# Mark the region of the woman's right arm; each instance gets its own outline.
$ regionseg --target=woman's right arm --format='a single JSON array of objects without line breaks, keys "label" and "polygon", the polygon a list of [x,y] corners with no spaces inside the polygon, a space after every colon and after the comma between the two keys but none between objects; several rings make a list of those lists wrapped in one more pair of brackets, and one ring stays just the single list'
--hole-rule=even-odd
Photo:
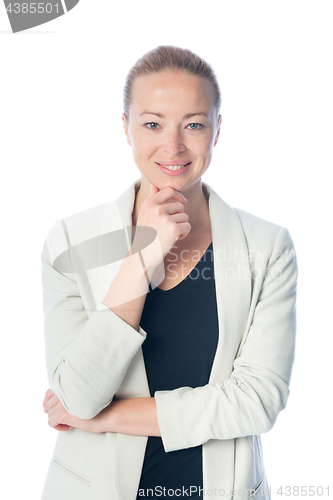
[{"label": "woman's right arm", "polygon": [[[50,386],[70,414],[83,419],[91,419],[109,405],[120,386],[132,360],[145,339],[146,332],[138,327],[144,304],[148,286],[138,254],[133,258],[124,260],[103,302],[109,308],[101,311],[95,310],[88,319],[76,280],[56,270],[52,265],[46,240],[41,256],[42,264],[43,304],[44,308],[46,363]],[[170,249],[179,235],[189,232],[189,224],[185,222],[186,214],[181,214],[180,202],[164,204],[166,200],[172,198],[180,200],[183,196],[170,188],[165,188],[147,199],[142,206],[138,219],[138,224],[155,227],[164,253]],[[147,269],[156,265],[153,258],[145,255]],[[137,297],[133,300],[133,289]],[[127,292],[131,299],[126,301]]]},{"label": "woman's right arm", "polygon": [[[149,284],[149,278],[160,263],[162,250],[157,251],[153,244],[142,252],[146,269],[143,269],[138,253],[135,252],[136,259],[130,258],[124,259],[118,272],[112,283],[103,303],[129,325],[138,330]],[[177,239],[186,237],[191,228],[188,222],[188,216],[184,212],[184,204],[186,200],[181,193],[170,187],[160,190],[153,184],[150,195],[142,205],[137,222],[137,226],[147,226],[155,229],[158,236],[154,242],[162,249],[163,259],[168,254]],[[136,234],[131,248],[138,248],[142,247]],[[172,197],[176,202],[165,205]],[[133,255],[131,249],[129,254]]]}]

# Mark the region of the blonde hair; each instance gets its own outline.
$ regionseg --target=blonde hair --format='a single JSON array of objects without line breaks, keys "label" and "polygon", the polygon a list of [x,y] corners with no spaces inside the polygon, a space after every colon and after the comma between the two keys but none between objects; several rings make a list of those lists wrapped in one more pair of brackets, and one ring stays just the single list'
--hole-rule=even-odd
[{"label": "blonde hair", "polygon": [[126,78],[123,95],[123,99],[124,113],[129,123],[129,108],[132,101],[132,86],[135,79],[140,76],[161,72],[166,69],[181,70],[193,75],[206,78],[212,83],[215,94],[215,99],[214,104],[216,108],[218,121],[221,102],[221,91],[213,68],[203,59],[190,50],[177,47],[171,46],[159,46],[145,54],[138,60],[130,70]]}]

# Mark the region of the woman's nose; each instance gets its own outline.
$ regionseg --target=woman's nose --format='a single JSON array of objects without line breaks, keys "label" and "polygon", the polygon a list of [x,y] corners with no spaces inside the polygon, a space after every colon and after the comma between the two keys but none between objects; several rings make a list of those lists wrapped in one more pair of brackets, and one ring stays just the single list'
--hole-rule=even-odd
[{"label": "woman's nose", "polygon": [[182,134],[178,131],[180,130],[174,130],[169,132],[166,138],[165,145],[165,150],[172,155],[176,155],[180,153],[181,152],[185,151],[186,147],[183,141],[183,139]]}]

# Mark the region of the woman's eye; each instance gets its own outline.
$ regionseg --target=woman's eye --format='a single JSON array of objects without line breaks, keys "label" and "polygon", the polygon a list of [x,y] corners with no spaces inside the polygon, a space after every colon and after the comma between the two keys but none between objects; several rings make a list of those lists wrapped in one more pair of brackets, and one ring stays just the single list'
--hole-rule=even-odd
[{"label": "woman's eye", "polygon": [[151,129],[154,130],[158,127],[158,124],[154,122],[147,122],[149,123],[145,123],[145,127],[146,126]]},{"label": "woman's eye", "polygon": [[197,130],[203,127],[203,125],[199,123],[192,123],[187,126],[190,127],[191,130]]}]

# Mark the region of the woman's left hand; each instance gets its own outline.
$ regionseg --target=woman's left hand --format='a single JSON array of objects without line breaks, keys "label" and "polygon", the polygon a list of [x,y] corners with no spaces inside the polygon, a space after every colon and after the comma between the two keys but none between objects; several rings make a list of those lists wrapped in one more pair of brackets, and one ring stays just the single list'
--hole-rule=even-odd
[{"label": "woman's left hand", "polygon": [[[112,432],[111,424],[112,420],[110,415],[113,402],[98,415],[91,419],[82,419],[70,414],[65,408],[56,394],[49,388],[46,392],[43,402],[44,412],[48,414],[48,424],[57,431],[67,431],[71,428],[75,428],[86,431],[96,433],[106,432],[106,430]],[[107,417],[108,429],[104,429],[105,412]]]},{"label": "woman's left hand", "polygon": [[48,424],[56,430],[61,431],[67,431],[71,428],[75,428],[74,422],[77,418],[68,413],[61,402],[57,395],[49,388],[46,392],[43,402],[44,412],[48,414]]}]

